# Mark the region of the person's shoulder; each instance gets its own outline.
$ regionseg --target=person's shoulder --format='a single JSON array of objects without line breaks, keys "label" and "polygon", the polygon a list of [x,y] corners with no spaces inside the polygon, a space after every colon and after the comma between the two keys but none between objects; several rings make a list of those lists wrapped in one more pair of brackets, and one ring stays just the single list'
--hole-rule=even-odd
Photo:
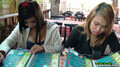
[{"label": "person's shoulder", "polygon": [[112,35],[115,34],[115,30],[112,30],[110,34],[108,35]]},{"label": "person's shoulder", "polygon": [[116,31],[112,30],[108,37],[108,40],[110,38],[114,38],[114,36],[116,36],[115,32]]},{"label": "person's shoulder", "polygon": [[58,25],[52,22],[48,22],[47,20],[47,29],[56,28],[57,26]]},{"label": "person's shoulder", "polygon": [[19,29],[20,24],[18,23],[20,22],[18,22],[15,27],[15,28]]},{"label": "person's shoulder", "polygon": [[78,26],[75,27],[75,29],[80,31],[84,31],[84,27],[78,25]]}]

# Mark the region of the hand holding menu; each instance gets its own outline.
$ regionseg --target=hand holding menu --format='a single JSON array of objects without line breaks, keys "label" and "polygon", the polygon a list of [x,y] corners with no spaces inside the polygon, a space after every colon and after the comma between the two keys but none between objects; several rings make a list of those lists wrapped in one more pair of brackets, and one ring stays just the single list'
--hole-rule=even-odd
[{"label": "hand holding menu", "polygon": [[86,57],[82,55],[70,48],[69,49],[69,53],[68,51],[67,57],[65,61],[65,67],[107,67],[105,66],[110,67],[116,67],[120,66],[120,53],[118,52],[117,52],[112,55],[107,56],[103,58],[96,60],[87,59]]}]

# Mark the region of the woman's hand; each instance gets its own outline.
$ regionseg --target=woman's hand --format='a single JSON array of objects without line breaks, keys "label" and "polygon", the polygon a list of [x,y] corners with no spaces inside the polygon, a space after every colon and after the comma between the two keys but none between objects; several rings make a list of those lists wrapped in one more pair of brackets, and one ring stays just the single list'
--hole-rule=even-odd
[{"label": "woman's hand", "polygon": [[68,48],[64,48],[64,49],[62,53],[63,56],[66,56],[68,52]]},{"label": "woman's hand", "polygon": [[0,61],[1,63],[3,58],[4,60],[4,55],[0,52]]},{"label": "woman's hand", "polygon": [[39,45],[35,44],[30,50],[31,55],[32,53],[43,52],[45,51],[43,46],[41,45]]},{"label": "woman's hand", "polygon": [[66,59],[68,51],[68,48],[64,48],[63,52],[62,53],[62,54],[64,57]]},{"label": "woman's hand", "polygon": [[0,51],[0,67],[2,64],[2,60],[3,60],[5,55],[5,51],[1,50]]},{"label": "woman's hand", "polygon": [[[69,49],[68,48],[64,48],[63,53],[62,51],[62,55],[64,56],[65,60]],[[74,49],[73,47],[72,49]]]}]

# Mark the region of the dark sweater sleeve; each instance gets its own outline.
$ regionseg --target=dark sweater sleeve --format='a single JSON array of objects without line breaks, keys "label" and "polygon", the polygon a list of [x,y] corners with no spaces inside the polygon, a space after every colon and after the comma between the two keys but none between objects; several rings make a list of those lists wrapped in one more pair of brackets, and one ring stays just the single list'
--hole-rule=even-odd
[{"label": "dark sweater sleeve", "polygon": [[113,53],[117,51],[120,51],[120,44],[117,37],[114,32],[110,32],[112,33],[108,36],[109,43],[108,43],[110,46],[111,50]]},{"label": "dark sweater sleeve", "polygon": [[76,46],[77,43],[80,42],[81,38],[81,33],[79,31],[82,29],[84,29],[79,26],[78,26],[74,28],[71,32],[69,36],[65,45],[65,49],[66,48],[72,47],[71,48]]}]

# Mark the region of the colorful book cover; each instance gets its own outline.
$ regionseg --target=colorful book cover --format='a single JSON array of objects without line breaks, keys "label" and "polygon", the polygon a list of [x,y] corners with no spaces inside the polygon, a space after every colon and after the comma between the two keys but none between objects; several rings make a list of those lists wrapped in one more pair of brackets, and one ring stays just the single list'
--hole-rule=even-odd
[{"label": "colorful book cover", "polygon": [[87,59],[86,57],[82,55],[70,48],[69,47],[69,51],[66,58],[65,63],[65,67],[119,67],[120,65],[120,56],[119,52],[117,52],[112,55],[107,56],[103,58],[96,60]]},{"label": "colorful book cover", "polygon": [[103,67],[101,66],[110,67],[119,67],[120,65],[120,56],[119,52],[117,52],[112,55],[107,56],[98,60],[94,61],[94,67]]},{"label": "colorful book cover", "polygon": [[1,67],[58,67],[59,65],[59,58],[60,54],[58,53],[42,53],[32,54],[32,55],[28,52],[30,51],[20,50],[10,50],[10,51],[6,56],[3,61],[3,66]]}]

